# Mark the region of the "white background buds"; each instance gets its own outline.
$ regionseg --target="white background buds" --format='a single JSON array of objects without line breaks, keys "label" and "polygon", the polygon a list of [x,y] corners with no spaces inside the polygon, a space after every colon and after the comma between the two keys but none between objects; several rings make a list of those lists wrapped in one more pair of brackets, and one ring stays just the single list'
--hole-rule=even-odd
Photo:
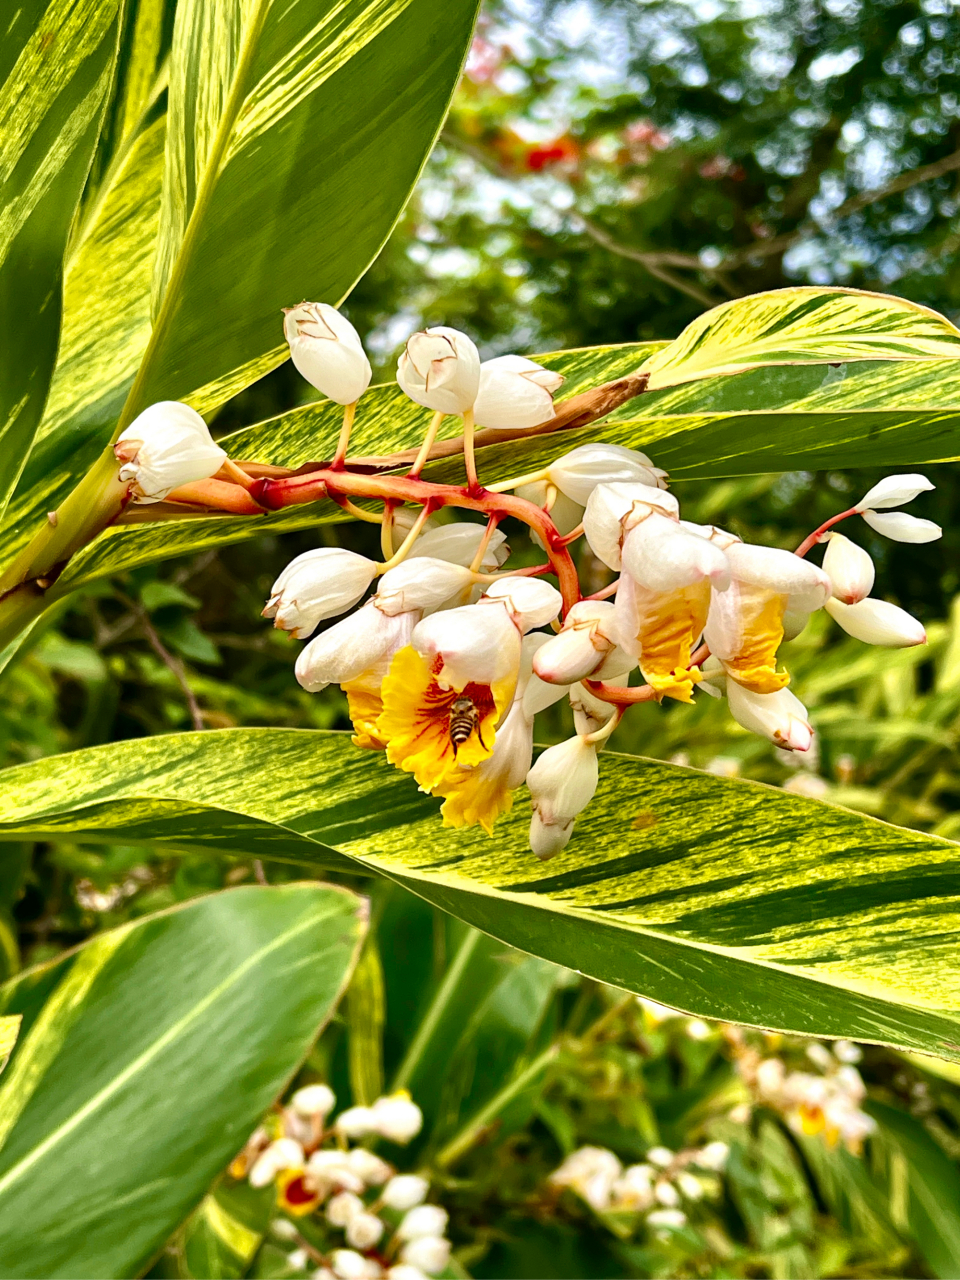
[{"label": "white background buds", "polygon": [[182,485],[213,477],[227,459],[227,454],[214,442],[202,417],[191,407],[177,401],[161,401],[145,409],[119,436],[114,446],[115,455],[120,463],[119,480],[131,483],[132,501],[143,504],[160,501],[172,490]]},{"label": "white background buds", "polygon": [[375,1131],[388,1140],[403,1144],[408,1142],[422,1129],[423,1117],[420,1109],[404,1092],[378,1098],[372,1108]]},{"label": "white background buds", "polygon": [[339,548],[320,548],[299,555],[287,566],[274,583],[271,596],[261,616],[275,618],[275,627],[289,631],[298,639],[306,638],[322,620],[341,614],[358,602],[376,575],[376,563],[359,554]]},{"label": "white background buds", "polygon": [[926,643],[926,633],[921,623],[904,610],[886,601],[868,598],[850,606],[832,598],[826,603],[826,610],[843,629],[855,638],[863,642],[884,647],[909,647]]},{"label": "white background buds", "polygon": [[309,1118],[316,1116],[324,1117],[334,1108],[336,1100],[333,1091],[325,1084],[314,1084],[303,1087],[293,1094],[290,1104],[295,1113],[302,1117]]},{"label": "white background buds", "polygon": [[563,376],[518,355],[505,355],[482,363],[480,370],[479,389],[474,409],[477,425],[500,429],[524,429],[554,418],[553,394],[563,382]]},{"label": "white background buds", "polygon": [[444,1233],[448,1220],[448,1214],[441,1206],[422,1204],[409,1210],[405,1215],[396,1231],[396,1235],[400,1240],[407,1241],[423,1237],[440,1236]]},{"label": "white background buds", "polygon": [[445,1268],[450,1257],[451,1247],[449,1240],[435,1236],[425,1236],[412,1241],[405,1245],[400,1255],[403,1262],[431,1275],[435,1275]]},{"label": "white background buds", "polygon": [[415,402],[433,410],[449,414],[460,415],[473,408],[478,394],[480,378],[480,359],[476,346],[468,336],[452,328],[440,326],[412,335],[399,359],[397,381],[404,392]]},{"label": "white background buds", "polygon": [[911,501],[922,492],[932,490],[936,487],[924,476],[919,474],[905,474],[886,477],[871,488],[854,509],[861,513],[867,510],[874,510],[901,506]]},{"label": "white background buds", "polygon": [[328,398],[342,405],[353,403],[366,391],[372,376],[370,364],[354,326],[334,308],[326,304],[306,302],[285,311],[284,331],[295,367],[308,382]]},{"label": "white background buds", "polygon": [[853,604],[869,595],[874,583],[875,573],[873,562],[868,553],[841,534],[835,532],[827,534],[828,542],[823,561],[823,569],[831,580],[833,596],[847,604]]},{"label": "white background buds", "polygon": [[428,1182],[418,1175],[402,1174],[392,1178],[385,1186],[382,1195],[383,1202],[387,1207],[403,1212],[411,1209],[424,1202],[428,1189]]},{"label": "white background buds", "polygon": [[654,488],[665,488],[665,472],[655,466],[645,454],[617,445],[598,442],[580,446],[559,458],[549,466],[548,478],[561,492],[581,506],[585,506],[597,484],[619,482],[638,483]]}]

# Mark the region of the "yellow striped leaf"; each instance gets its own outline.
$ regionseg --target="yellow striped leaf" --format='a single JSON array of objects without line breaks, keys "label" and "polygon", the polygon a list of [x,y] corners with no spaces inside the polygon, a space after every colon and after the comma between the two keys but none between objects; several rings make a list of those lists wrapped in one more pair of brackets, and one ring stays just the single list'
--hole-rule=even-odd
[{"label": "yellow striped leaf", "polygon": [[898,297],[842,288],[810,287],[787,288],[732,300],[698,316],[671,344],[651,357],[642,368],[650,374],[649,387],[654,390],[708,377],[733,374],[764,365],[820,364],[861,360],[928,360],[934,358],[956,359],[960,354],[960,331],[936,311]]},{"label": "yellow striped leaf", "polygon": [[0,514],[27,458],[43,409],[56,358],[61,309],[62,260],[70,227],[96,146],[113,76],[118,40],[120,0],[25,0],[4,10],[0,58],[0,329],[4,336],[3,360],[0,364],[0,447],[5,463],[0,481]]},{"label": "yellow striped leaf", "polygon": [[[0,1087],[0,1274],[22,1277],[132,1276],[140,1274],[232,1157],[299,1065],[342,992],[364,932],[364,909],[354,894],[332,886],[303,882],[268,888],[248,887],[215,894],[96,936],[81,948],[0,987],[0,1008],[24,1015],[23,1033]],[[205,1209],[204,1222],[237,1255],[247,1255],[256,1232],[225,1204]]]},{"label": "yellow striped leaf", "polygon": [[155,323],[151,342],[125,410],[125,420],[160,398],[187,399],[203,411],[223,401],[286,358],[280,311],[308,296],[336,304],[345,297],[379,251],[397,219],[437,135],[458,78],[476,14],[477,0],[293,0],[181,0],[177,7],[172,55],[163,207],[154,287]]},{"label": "yellow striped leaf", "polygon": [[575,839],[555,860],[541,865],[525,845],[529,812],[521,796],[491,840],[477,830],[455,833],[441,828],[436,801],[419,793],[412,780],[336,733],[256,729],[176,735],[99,747],[7,770],[0,798],[0,837],[165,844],[175,848],[212,849],[388,876],[467,923],[519,949],[696,1014],[804,1034],[882,1042],[960,1062],[960,968],[953,943],[958,921],[960,845],[774,788],[652,761],[604,753],[597,797],[578,821]]}]

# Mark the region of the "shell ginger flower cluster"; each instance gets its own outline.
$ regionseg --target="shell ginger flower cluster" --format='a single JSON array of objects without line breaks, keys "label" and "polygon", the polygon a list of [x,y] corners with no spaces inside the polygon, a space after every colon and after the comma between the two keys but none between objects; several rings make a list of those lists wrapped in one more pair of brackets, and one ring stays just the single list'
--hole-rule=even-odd
[{"label": "shell ginger flower cluster", "polygon": [[[835,527],[858,515],[875,534],[919,544],[940,536],[938,526],[900,509],[933,485],[922,475],[891,475],[812,533],[795,551],[747,543],[730,531],[685,520],[664,471],[642,452],[597,440],[563,451],[542,469],[485,487],[478,473],[478,444],[565,426],[553,403],[562,375],[518,354],[483,361],[468,335],[442,325],[410,336],[398,365],[399,390],[433,414],[406,475],[349,456],[351,433],[370,381],[370,365],[355,328],[330,305],[306,302],[285,312],[284,330],[295,366],[316,389],[343,408],[343,422],[333,459],[292,472],[229,460],[194,409],[170,401],[151,406],[122,433],[115,447],[125,502],[257,514],[296,504],[332,500],[351,516],[380,524],[382,561],[332,546],[309,551],[290,563],[274,584],[263,614],[305,644],[296,664],[296,679],[311,693],[336,684],[346,693],[358,747],[385,752],[386,760],[442,800],[442,821],[452,827],[480,825],[489,834],[525,783],[532,808],[529,845],[544,860],[564,849],[599,783],[598,755],[624,714],[636,703],[723,696],[738,724],[788,751],[809,751],[814,729],[779,660],[779,645],[799,634],[813,613],[823,608],[844,631],[868,644],[896,647],[925,643],[922,625],[894,604],[873,596],[874,566],[868,553]],[[422,479],[446,416],[461,420],[462,436],[442,442],[445,456],[462,449],[466,479],[462,486]],[[570,701],[576,733],[534,759],[535,716],[562,697]],[[580,539],[617,578],[598,593],[583,595],[572,550]],[[503,523],[524,525],[545,556],[543,563],[512,568]],[[826,543],[821,567],[806,558],[818,543]],[[601,395],[594,418],[610,411]]]},{"label": "shell ginger flower cluster", "polygon": [[443,1207],[427,1203],[429,1181],[420,1175],[400,1173],[388,1162],[359,1142],[380,1137],[404,1145],[421,1131],[422,1112],[405,1092],[379,1098],[372,1106],[353,1106],[330,1120],[337,1099],[326,1084],[310,1084],[296,1091],[287,1105],[255,1132],[228,1170],[235,1179],[246,1178],[253,1187],[275,1186],[279,1215],[270,1226],[273,1237],[291,1247],[286,1261],[293,1272],[309,1270],[314,1280],[421,1280],[446,1270],[452,1248],[445,1234],[448,1216]]},{"label": "shell ginger flower cluster", "polygon": [[[806,752],[814,739],[808,716],[777,659],[781,641],[797,636],[813,613],[823,608],[846,631],[867,643],[897,647],[925,642],[923,627],[902,609],[869,595],[875,575],[869,555],[832,526],[857,513],[877,532],[902,541],[925,542],[941,533],[933,523],[893,510],[933,486],[922,476],[891,476],[811,535],[797,551],[748,544],[730,532],[684,520],[665,472],[639,451],[597,441],[564,452],[543,470],[484,489],[477,475],[473,444],[475,424],[510,431],[550,421],[560,376],[518,355],[482,362],[469,336],[443,326],[413,335],[399,361],[398,384],[416,403],[435,410],[424,447],[406,478],[353,476],[343,435],[337,459],[312,484],[342,503],[348,494],[383,497],[383,562],[327,546],[297,557],[277,579],[263,614],[306,644],[296,664],[297,680],[312,693],[336,683],[346,692],[357,746],[384,752],[388,761],[440,798],[445,826],[479,825],[489,833],[525,783],[532,807],[530,846],[541,859],[563,850],[599,782],[598,754],[624,713],[635,703],[671,699],[690,704],[699,693],[725,697],[738,724],[787,750]],[[357,381],[333,395],[339,365],[325,378],[324,358],[347,321],[328,316],[330,334],[321,334],[320,304],[305,304],[286,317],[296,366],[336,399],[365,389],[367,375],[356,340]],[[418,476],[443,416],[461,416],[467,481],[463,488],[422,482]],[[536,714],[563,697],[570,701],[577,734],[532,760]],[[582,536],[595,556],[619,575],[609,588],[583,598],[570,548]],[[502,521],[521,520],[547,555],[544,564],[511,571]],[[261,483],[275,503],[304,484],[299,480]],[[820,540],[827,543],[822,568],[805,557]],[[466,521],[438,523],[438,511],[465,510]]]}]

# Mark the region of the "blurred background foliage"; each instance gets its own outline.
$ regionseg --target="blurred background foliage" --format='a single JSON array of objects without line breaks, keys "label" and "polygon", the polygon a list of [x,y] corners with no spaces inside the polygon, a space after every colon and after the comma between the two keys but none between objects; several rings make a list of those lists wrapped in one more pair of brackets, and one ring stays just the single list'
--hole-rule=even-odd
[{"label": "blurred background foliage", "polygon": [[[960,318],[960,7],[948,0],[490,0],[442,140],[392,239],[345,306],[386,379],[408,333],[427,323],[450,323],[475,334],[485,355],[675,336],[692,317],[725,299],[794,282],[837,283],[897,293]],[[960,1090],[932,1063],[869,1048],[861,1067],[879,1129],[861,1155],[794,1132],[782,1117],[748,1096],[731,1032],[647,1013],[637,1002],[496,947],[498,981],[538,964],[542,996],[492,1011],[486,1037],[438,1056],[410,1086],[429,1116],[430,1148],[409,1153],[410,1168],[434,1159],[459,1123],[552,1044],[556,1052],[529,1090],[481,1128],[440,1175],[460,1267],[477,1276],[952,1276],[960,1273]],[[2,763],[10,764],[101,742],[190,729],[251,725],[346,728],[345,701],[336,689],[311,697],[292,678],[297,646],[258,617],[279,568],[321,539],[372,552],[371,530],[353,525],[255,541],[137,572],[71,596],[1,673]],[[915,828],[960,837],[960,596],[957,468],[929,468],[936,490],[917,512],[944,525],[944,540],[921,549],[881,541],[864,525],[848,530],[877,560],[877,589],[923,619],[930,644],[894,654],[863,649],[821,615],[783,654],[819,734],[818,749],[799,763],[736,727],[721,703],[640,708],[617,730],[612,747],[800,790]],[[237,859],[76,845],[13,847],[0,875],[0,952],[8,973],[125,920],[264,873]],[[547,1174],[581,1144],[604,1146],[628,1164],[659,1143],[676,1151],[716,1138],[732,1147],[726,1174],[680,1230],[665,1233],[600,1215],[571,1193],[548,1189]],[[724,525],[747,539],[793,548],[807,532],[868,488],[881,472],[799,473],[676,486],[687,518]],[[376,888],[386,996],[382,1041],[361,1051],[383,1056],[390,1078],[462,942],[462,927],[394,889]],[[223,407],[213,425],[219,433],[265,418],[314,396],[288,363]],[[348,999],[307,1065],[303,1079],[329,1078],[344,1101],[358,1090]],[[256,1274],[291,1274],[284,1254],[265,1248]],[[543,721],[545,741],[570,732],[562,708]],[[804,1057],[803,1045],[764,1043],[763,1052]],[[500,1036],[512,1049],[485,1062],[483,1044]],[[607,570],[582,562],[582,578],[602,587]],[[519,561],[536,551],[508,528]],[[266,868],[270,880],[294,878],[294,868]]]}]

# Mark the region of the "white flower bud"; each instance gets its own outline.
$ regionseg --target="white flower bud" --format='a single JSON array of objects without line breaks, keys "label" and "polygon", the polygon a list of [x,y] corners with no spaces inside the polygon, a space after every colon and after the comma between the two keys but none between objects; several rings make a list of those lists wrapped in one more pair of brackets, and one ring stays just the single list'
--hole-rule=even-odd
[{"label": "white flower bud", "polygon": [[295,1270],[305,1270],[309,1262],[309,1255],[305,1249],[300,1248],[292,1251],[287,1254],[287,1263],[289,1267]]},{"label": "white flower bud", "polygon": [[768,694],[758,694],[746,689],[734,680],[728,680],[726,684],[730,711],[734,719],[745,729],[769,740],[784,750],[807,751],[813,742],[813,731],[807,719],[806,709],[787,687]]},{"label": "white flower bud", "polygon": [[305,639],[321,621],[344,613],[361,599],[376,574],[376,563],[366,557],[342,548],[319,548],[302,554],[289,563],[276,580],[262,616],[275,619],[276,628],[289,631],[298,639]]},{"label": "white flower bud", "polygon": [[331,1198],[326,1206],[325,1215],[331,1225],[341,1228],[346,1227],[353,1218],[365,1210],[365,1203],[357,1194],[347,1191],[342,1191]]},{"label": "white flower bud", "polygon": [[560,633],[547,639],[534,656],[532,669],[540,679],[548,683],[569,685],[588,678],[603,679],[624,675],[632,669],[636,662],[617,647],[614,626],[615,607],[611,602],[583,600],[577,603],[569,610]]},{"label": "white flower bud", "polygon": [[532,577],[505,577],[495,582],[487,589],[481,603],[493,601],[502,603],[517,628],[523,633],[551,622],[559,613],[563,603],[561,594],[548,583]]},{"label": "white flower bud", "polygon": [[833,596],[846,604],[853,604],[865,598],[873,587],[875,576],[874,564],[868,553],[841,534],[833,532],[827,535],[828,543],[822,566],[831,581]]},{"label": "white flower bud", "polygon": [[872,510],[864,510],[861,514],[867,524],[883,536],[899,542],[918,544],[926,543],[939,539],[942,535],[942,528],[932,521],[915,517],[903,512],[892,512],[878,513]]},{"label": "white flower bud", "polygon": [[480,378],[480,359],[476,346],[468,336],[452,328],[439,326],[411,335],[398,363],[397,381],[404,392],[417,403],[438,412],[460,415],[473,408],[478,394]]},{"label": "white flower bud", "polygon": [[677,1184],[679,1189],[686,1198],[696,1201],[703,1198],[704,1194],[704,1187],[702,1182],[693,1174],[683,1170],[677,1177]]},{"label": "white flower bud", "polygon": [[299,1233],[294,1224],[287,1219],[281,1218],[276,1218],[270,1224],[270,1232],[279,1239],[284,1241],[291,1242],[297,1238]]},{"label": "white flower bud", "polygon": [[455,563],[433,557],[419,557],[406,560],[383,575],[378,585],[376,596],[377,607],[384,613],[391,616],[404,612],[434,610],[456,593],[473,584],[474,578],[469,569]]},{"label": "white flower bud", "polygon": [[372,1108],[364,1106],[355,1106],[341,1113],[334,1123],[337,1131],[350,1138],[362,1138],[378,1131],[376,1120]]},{"label": "white flower bud", "polygon": [[402,1241],[410,1241],[422,1237],[441,1236],[447,1228],[448,1214],[441,1206],[422,1204],[409,1210],[404,1216],[396,1232],[397,1238]]},{"label": "white flower bud", "polygon": [[563,455],[549,466],[548,480],[570,499],[582,506],[586,505],[593,490],[601,483],[638,483],[647,487],[665,489],[666,473],[655,467],[646,454],[617,445],[598,442],[580,446]]},{"label": "white flower bud", "polygon": [[395,1175],[386,1185],[382,1193],[382,1201],[387,1207],[399,1211],[407,1211],[419,1205],[425,1200],[429,1187],[427,1180],[417,1175]]},{"label": "white flower bud", "polygon": [[346,1165],[368,1186],[381,1186],[390,1179],[393,1167],[370,1151],[362,1147],[356,1147],[346,1153],[344,1160]]},{"label": "white flower bud", "polygon": [[307,1163],[307,1182],[324,1196],[334,1189],[350,1192],[358,1195],[365,1190],[364,1180],[349,1166],[348,1153],[336,1150],[318,1150],[311,1155]]},{"label": "white flower bud", "polygon": [[581,682],[571,685],[569,696],[571,709],[573,713],[575,730],[580,736],[594,733],[608,723],[611,717],[615,714],[616,708],[608,702],[595,696]]},{"label": "white flower bud", "polygon": [[886,477],[871,488],[853,510],[862,513],[868,509],[874,510],[901,506],[917,497],[921,492],[933,490],[935,486],[924,476],[919,474],[906,474]]},{"label": "white flower bud", "polygon": [[250,1171],[249,1178],[250,1184],[255,1187],[265,1186],[272,1182],[278,1172],[284,1169],[302,1167],[304,1160],[304,1152],[300,1143],[288,1137],[284,1137],[276,1140],[260,1154]]},{"label": "white flower bud", "polygon": [[342,684],[354,679],[364,672],[387,660],[410,642],[414,627],[419,619],[419,613],[405,613],[389,617],[371,601],[353,614],[318,635],[304,647],[297,659],[295,670],[297,681],[309,692],[318,692],[331,683]]},{"label": "white flower bud", "polygon": [[461,607],[433,614],[421,621],[413,630],[411,644],[429,662],[439,656],[443,661],[438,679],[444,687],[462,689],[471,682],[490,685],[506,678],[519,668],[522,638],[505,609],[478,604]]},{"label": "white flower bud", "polygon": [[[408,555],[408,559],[431,557],[468,567],[473,561],[485,532],[485,526],[477,523],[459,522],[442,525],[429,530],[419,538]],[[480,568],[485,572],[496,570],[509,556],[509,548],[505,545],[506,535],[497,529],[490,538]]]},{"label": "white flower bud", "polygon": [[868,598],[851,605],[832,599],[827,602],[826,611],[848,634],[866,643],[886,647],[910,647],[926,643],[926,633],[921,623],[904,610],[886,601]]},{"label": "white flower bud", "polygon": [[664,1180],[661,1180],[656,1183],[654,1190],[654,1196],[658,1203],[670,1207],[676,1207],[680,1202],[680,1196],[678,1191],[671,1183]]},{"label": "white flower bud", "polygon": [[849,1040],[837,1040],[833,1046],[833,1053],[837,1060],[843,1064],[856,1064],[862,1059],[862,1053],[859,1047]]},{"label": "white flower bud", "polygon": [[446,1267],[450,1257],[451,1247],[449,1240],[434,1236],[424,1236],[412,1241],[404,1246],[400,1255],[402,1261],[407,1264],[413,1266],[430,1275],[435,1275]]},{"label": "white flower bud", "polygon": [[506,355],[483,362],[480,367],[479,388],[474,409],[477,424],[484,427],[509,430],[532,427],[555,418],[552,395],[564,381],[563,376],[547,369],[526,358],[516,355]]},{"label": "white flower bud", "polygon": [[213,440],[203,418],[191,407],[177,401],[161,401],[148,407],[120,434],[114,446],[115,456],[120,463],[119,480],[130,483],[133,503],[145,504],[161,501],[172,490],[182,485],[210,478],[220,470],[228,456]]},{"label": "white flower bud", "polygon": [[545,858],[560,850],[569,842],[575,818],[591,801],[598,785],[597,748],[578,735],[545,751],[530,770],[526,780],[530,792],[533,811],[530,833],[530,845],[538,857]]},{"label": "white flower bud", "polygon": [[367,1259],[361,1254],[353,1250],[340,1249],[333,1252],[331,1256],[331,1263],[336,1276],[343,1280],[370,1280],[370,1269]]},{"label": "white flower bud", "polygon": [[676,519],[679,512],[679,504],[672,494],[646,485],[635,483],[604,483],[596,486],[589,496],[583,519],[585,536],[593,553],[612,569],[619,570],[621,566],[621,547],[626,530],[654,513]]},{"label": "white flower bud", "polygon": [[673,1162],[674,1158],[674,1152],[664,1146],[656,1146],[648,1150],[646,1157],[647,1161],[658,1168],[668,1168]]},{"label": "white flower bud", "polygon": [[686,1225],[687,1217],[681,1210],[674,1208],[662,1208],[653,1211],[647,1215],[646,1221],[651,1227],[672,1230],[677,1230]]},{"label": "white flower bud", "polygon": [[729,1154],[729,1147],[727,1143],[720,1141],[712,1141],[700,1150],[695,1163],[703,1169],[718,1172],[724,1170]]},{"label": "white flower bud", "polygon": [[372,1109],[375,1131],[385,1138],[397,1143],[405,1144],[420,1132],[423,1121],[422,1111],[404,1091],[395,1094],[378,1098],[373,1105]]},{"label": "white flower bud", "polygon": [[364,1211],[356,1214],[347,1223],[345,1232],[347,1243],[357,1249],[368,1249],[377,1244],[384,1232],[384,1223],[372,1213]]},{"label": "white flower bud", "polygon": [[426,1273],[422,1271],[417,1267],[404,1263],[388,1268],[387,1275],[387,1280],[426,1280]]},{"label": "white flower bud", "polygon": [[284,311],[284,333],[290,348],[292,361],[302,376],[326,397],[342,405],[353,403],[365,392],[371,380],[372,370],[358,334],[353,325],[334,308],[326,304],[306,302]]},{"label": "white flower bud", "polygon": [[307,1118],[311,1118],[315,1116],[324,1117],[332,1111],[336,1101],[333,1091],[325,1084],[318,1083],[306,1086],[296,1091],[291,1098],[290,1105],[297,1115]]}]

